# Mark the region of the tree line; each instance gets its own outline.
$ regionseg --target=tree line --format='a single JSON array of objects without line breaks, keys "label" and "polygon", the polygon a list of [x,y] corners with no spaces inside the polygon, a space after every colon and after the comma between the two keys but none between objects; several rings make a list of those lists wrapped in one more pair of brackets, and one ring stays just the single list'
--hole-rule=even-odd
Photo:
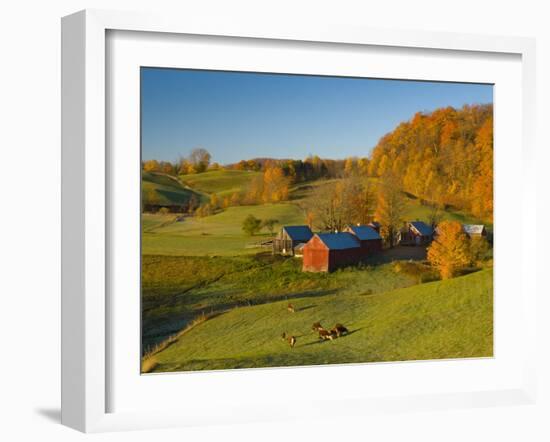
[{"label": "tree line", "polygon": [[[324,159],[312,154],[303,160],[260,158],[245,160],[223,166],[212,162],[212,155],[204,148],[195,149],[175,163],[152,160],[143,163],[144,171],[156,171],[178,176],[220,169],[262,172],[254,177],[246,189],[223,198],[213,195],[210,202],[197,206],[190,204],[190,208],[201,216],[209,215],[215,210],[237,205],[261,204],[288,200],[290,185],[301,183],[338,180],[330,184],[313,185],[312,196],[306,204],[302,204],[308,223],[322,230],[338,231],[347,223],[363,223],[375,219],[381,222],[384,236],[391,245],[400,226],[405,204],[403,191],[421,199],[431,210],[429,223],[436,226],[442,209],[450,206],[467,211],[481,219],[492,221],[493,211],[493,105],[467,105],[459,109],[449,107],[438,109],[430,113],[419,112],[409,121],[401,123],[391,132],[382,137],[369,157],[352,157],[341,160]],[[373,186],[371,178],[375,178],[378,184]]]},{"label": "tree line", "polygon": [[371,176],[382,176],[390,172],[396,178],[398,186],[408,193],[439,206],[450,206],[467,211],[482,219],[492,221],[493,211],[493,105],[467,105],[459,109],[449,107],[436,110],[430,113],[417,113],[410,121],[402,123],[394,130],[383,137],[372,152],[367,173]]}]

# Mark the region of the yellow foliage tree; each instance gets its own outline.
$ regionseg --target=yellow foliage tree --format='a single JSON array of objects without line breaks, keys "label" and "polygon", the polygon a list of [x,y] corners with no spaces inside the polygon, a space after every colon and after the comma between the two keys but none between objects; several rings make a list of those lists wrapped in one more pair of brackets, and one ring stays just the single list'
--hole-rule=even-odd
[{"label": "yellow foliage tree", "polygon": [[390,173],[386,173],[380,180],[375,217],[381,225],[381,233],[390,247],[393,247],[398,230],[401,224],[405,208],[405,201],[397,177]]},{"label": "yellow foliage tree", "polygon": [[280,202],[288,199],[290,181],[284,174],[282,168],[275,166],[271,166],[266,169],[263,176],[263,185],[262,200],[264,203],[271,202]]},{"label": "yellow foliage tree", "polygon": [[369,162],[368,158],[360,158],[358,161],[357,166],[360,174],[364,176],[367,176],[369,171]]},{"label": "yellow foliage tree", "polygon": [[149,160],[145,162],[143,168],[145,172],[158,171],[160,170],[160,166],[157,160]]},{"label": "yellow foliage tree", "polygon": [[214,193],[214,194],[211,195],[210,200],[210,204],[214,209],[218,207],[220,203],[218,195]]},{"label": "yellow foliage tree", "polygon": [[348,176],[353,175],[356,169],[356,164],[354,158],[350,157],[346,159],[344,167],[344,173]]},{"label": "yellow foliage tree", "polygon": [[443,279],[447,279],[453,277],[461,269],[467,266],[471,261],[470,247],[468,238],[464,232],[461,224],[456,221],[443,221],[438,226],[438,231],[437,238],[428,249],[428,259],[432,265],[438,269]]},{"label": "yellow foliage tree", "polygon": [[230,202],[231,206],[238,206],[240,203],[240,197],[239,193],[236,192],[231,195]]}]

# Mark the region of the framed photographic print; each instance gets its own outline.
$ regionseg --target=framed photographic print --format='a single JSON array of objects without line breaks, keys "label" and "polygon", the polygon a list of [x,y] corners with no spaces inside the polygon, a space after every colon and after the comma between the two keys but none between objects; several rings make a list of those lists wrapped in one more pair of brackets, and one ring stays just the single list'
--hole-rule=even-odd
[{"label": "framed photographic print", "polygon": [[[63,19],[63,423],[84,431],[250,421],[312,416],[328,406],[338,414],[531,402],[535,388],[533,370],[534,292],[525,262],[535,245],[525,240],[525,221],[536,216],[529,194],[534,182],[530,173],[534,79],[533,41],[526,39],[340,28],[273,29],[236,23],[221,25],[105,11],[84,11]],[[508,178],[522,166],[523,186]]]}]

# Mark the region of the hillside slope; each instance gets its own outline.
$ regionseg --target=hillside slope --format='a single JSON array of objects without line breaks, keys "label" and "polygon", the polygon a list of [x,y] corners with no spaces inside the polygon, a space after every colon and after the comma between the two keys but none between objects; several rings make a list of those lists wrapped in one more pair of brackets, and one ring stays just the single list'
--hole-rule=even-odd
[{"label": "hillside slope", "polygon": [[143,204],[165,205],[186,205],[190,198],[194,195],[198,202],[207,199],[201,193],[185,187],[174,177],[165,174],[149,172],[142,172],[142,200]]},{"label": "hillside slope", "polygon": [[[493,278],[491,268],[479,272],[449,280],[434,282],[374,295],[361,294],[335,295],[295,299],[296,314],[287,312],[285,301],[262,305],[236,308],[196,326],[183,335],[175,342],[154,356],[156,365],[152,370],[159,372],[276,366],[308,365],[379,361],[392,361],[493,356],[493,313],[492,308]],[[350,335],[332,341],[320,342],[310,328],[316,320],[328,327],[339,321],[350,329]],[[280,338],[282,332],[295,335],[297,339],[297,346],[292,349]]]},{"label": "hillside slope", "polygon": [[232,170],[216,170],[202,173],[182,176],[181,178],[186,185],[200,192],[210,194],[214,193],[221,197],[230,196],[234,193],[239,193],[246,189],[249,184],[253,179],[262,174],[259,172]]}]

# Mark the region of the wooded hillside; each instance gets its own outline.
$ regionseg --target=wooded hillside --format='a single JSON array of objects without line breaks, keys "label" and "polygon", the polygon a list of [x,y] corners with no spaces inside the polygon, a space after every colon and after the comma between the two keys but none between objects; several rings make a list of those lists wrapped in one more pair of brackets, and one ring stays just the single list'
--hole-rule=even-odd
[{"label": "wooded hillside", "polygon": [[402,123],[394,130],[382,138],[372,152],[369,167],[369,175],[377,177],[391,172],[399,180],[403,190],[425,200],[441,205],[450,205],[470,212],[479,218],[492,221],[493,211],[493,105],[471,105],[457,110],[451,107],[439,109],[429,114],[419,112],[410,121]]}]

